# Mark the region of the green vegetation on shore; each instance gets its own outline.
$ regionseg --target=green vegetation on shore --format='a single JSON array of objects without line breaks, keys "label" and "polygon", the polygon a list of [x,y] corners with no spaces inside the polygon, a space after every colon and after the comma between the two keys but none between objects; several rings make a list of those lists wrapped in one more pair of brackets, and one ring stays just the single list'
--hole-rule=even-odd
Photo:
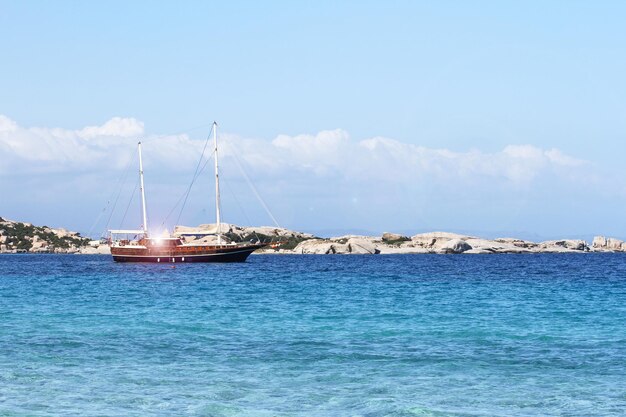
[{"label": "green vegetation on shore", "polygon": [[403,236],[400,236],[402,237],[392,239],[388,239],[384,237],[382,239],[383,242],[389,245],[396,246],[400,246],[402,243],[411,241],[411,239],[407,237]]},{"label": "green vegetation on shore", "polygon": [[260,233],[254,232],[241,235],[234,233],[227,233],[223,235],[231,241],[239,243],[244,242],[257,241],[268,244],[274,243],[278,245],[274,249],[282,249],[289,250],[293,249],[301,242],[310,239],[310,238],[292,235],[293,236],[271,236]]},{"label": "green vegetation on shore", "polygon": [[52,229],[46,226],[36,226],[26,223],[8,221],[0,217],[0,244],[5,251],[30,251],[34,249],[45,252],[53,252],[56,250],[66,250],[78,248],[86,246],[90,242],[88,238],[81,237],[79,233],[61,231]]}]

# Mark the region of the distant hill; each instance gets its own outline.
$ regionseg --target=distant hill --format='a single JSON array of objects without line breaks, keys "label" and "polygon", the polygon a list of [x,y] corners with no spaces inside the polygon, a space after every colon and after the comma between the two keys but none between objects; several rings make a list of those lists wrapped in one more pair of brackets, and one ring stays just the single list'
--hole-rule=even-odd
[{"label": "distant hill", "polygon": [[35,226],[29,223],[17,222],[0,217],[0,253],[73,253],[77,252],[82,248],[88,245],[90,239],[82,237],[79,233],[69,231],[61,228],[57,229],[46,226]]}]

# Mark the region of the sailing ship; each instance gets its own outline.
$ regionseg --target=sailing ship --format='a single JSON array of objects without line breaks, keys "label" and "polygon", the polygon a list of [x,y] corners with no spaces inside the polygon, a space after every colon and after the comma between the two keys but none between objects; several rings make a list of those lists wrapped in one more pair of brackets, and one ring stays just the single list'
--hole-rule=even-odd
[{"label": "sailing ship", "polygon": [[[140,186],[143,224],[141,230],[110,230],[110,250],[115,262],[150,262],[159,263],[163,262],[172,263],[205,262],[244,262],[251,253],[268,245],[263,243],[227,243],[222,241],[221,230],[220,195],[218,157],[217,125],[215,121],[213,125],[216,210],[216,228],[217,242],[213,244],[202,244],[186,243],[178,237],[153,237],[148,233],[146,204],[141,147],[141,142],[138,143]],[[127,239],[128,236],[139,237],[136,239]]]}]

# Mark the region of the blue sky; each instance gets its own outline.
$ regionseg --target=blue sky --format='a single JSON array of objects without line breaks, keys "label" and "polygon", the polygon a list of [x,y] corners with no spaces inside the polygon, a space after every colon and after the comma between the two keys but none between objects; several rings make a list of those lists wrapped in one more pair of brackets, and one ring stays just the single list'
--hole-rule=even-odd
[{"label": "blue sky", "polygon": [[[626,29],[623,24],[626,8],[624,2],[460,2],[219,2],[0,2],[0,112],[7,127],[0,134],[0,184],[12,197],[0,197],[0,216],[88,231],[112,191],[138,135],[145,137],[147,158],[153,152],[151,211],[156,220],[165,215],[188,183],[197,155],[213,119],[219,120],[226,141],[238,146],[261,194],[283,226],[312,231],[457,230],[486,234],[515,233],[531,237],[587,236],[597,233],[626,237],[626,224],[622,221],[626,190],[623,156],[626,149]],[[235,168],[231,169],[233,202],[224,196],[226,219],[236,223],[271,223]],[[201,187],[181,220],[187,224],[211,221],[213,215]],[[117,116],[126,122],[110,125],[97,135],[86,134],[83,128],[102,126]],[[169,156],[149,146],[163,146],[183,140]],[[41,153],[43,141],[53,150],[57,140],[60,154]]]}]

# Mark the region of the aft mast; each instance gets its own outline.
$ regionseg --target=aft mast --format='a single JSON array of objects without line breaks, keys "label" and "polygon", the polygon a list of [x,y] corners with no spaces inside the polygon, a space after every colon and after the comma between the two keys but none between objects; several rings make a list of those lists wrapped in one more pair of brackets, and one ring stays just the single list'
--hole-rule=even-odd
[{"label": "aft mast", "polygon": [[139,142],[138,145],[139,164],[140,182],[140,187],[142,203],[142,213],[143,221],[142,228],[144,236],[148,237],[147,215],[146,208],[145,192],[143,171],[142,156],[142,151],[141,142]]},{"label": "aft mast", "polygon": [[216,225],[217,243],[221,245],[221,236],[220,232],[221,228],[220,202],[219,174],[218,167],[218,154],[217,131],[217,124],[214,120],[213,126],[214,140],[214,161],[215,169],[216,207]]}]

